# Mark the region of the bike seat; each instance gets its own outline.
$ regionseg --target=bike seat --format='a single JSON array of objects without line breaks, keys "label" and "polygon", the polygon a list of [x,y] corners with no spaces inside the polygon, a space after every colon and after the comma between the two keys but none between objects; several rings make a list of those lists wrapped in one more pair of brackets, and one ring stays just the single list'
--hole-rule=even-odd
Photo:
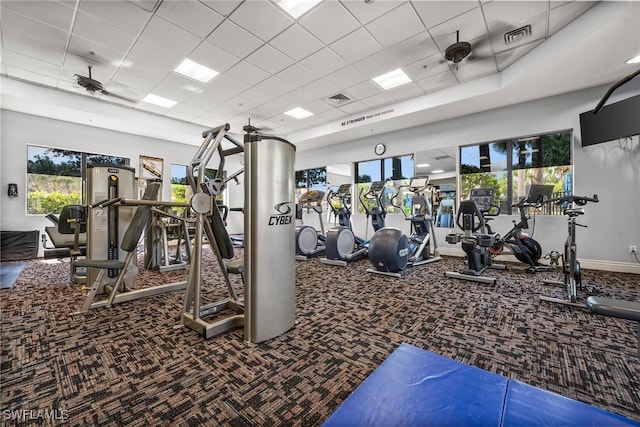
[{"label": "bike seat", "polygon": [[564,210],[565,215],[572,217],[580,215],[582,215],[585,213],[583,208],[568,208]]}]

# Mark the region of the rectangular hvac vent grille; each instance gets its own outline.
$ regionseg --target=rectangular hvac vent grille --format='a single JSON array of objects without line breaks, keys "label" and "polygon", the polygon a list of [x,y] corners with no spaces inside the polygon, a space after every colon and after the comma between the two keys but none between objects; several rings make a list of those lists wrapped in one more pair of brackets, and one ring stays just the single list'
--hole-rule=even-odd
[{"label": "rectangular hvac vent grille", "polygon": [[341,93],[329,97],[329,100],[333,103],[337,105],[339,104],[343,104],[351,101],[351,99],[345,95]]},{"label": "rectangular hvac vent grille", "polygon": [[448,155],[442,155],[444,156],[440,156],[433,158],[436,160],[442,160],[447,159],[452,157]]},{"label": "rectangular hvac vent grille", "polygon": [[524,26],[508,32],[504,34],[504,39],[506,46],[517,42],[523,39],[530,37],[532,34],[532,29],[530,24],[525,26]]}]

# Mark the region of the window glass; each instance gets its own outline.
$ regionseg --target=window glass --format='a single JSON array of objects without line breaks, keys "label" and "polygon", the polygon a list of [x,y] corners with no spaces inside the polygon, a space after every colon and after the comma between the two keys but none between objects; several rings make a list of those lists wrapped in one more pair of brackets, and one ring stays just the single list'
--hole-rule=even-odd
[{"label": "window glass", "polygon": [[[470,189],[485,187],[493,188],[502,213],[512,213],[512,205],[527,196],[532,184],[541,184],[553,186],[552,197],[559,197],[564,194],[565,186],[571,172],[571,131],[566,131],[467,146],[460,149],[461,161],[461,199],[467,199]],[[545,213],[553,213],[550,206],[545,206]]]},{"label": "window glass", "polygon": [[86,196],[82,194],[82,183],[86,177],[86,165],[90,162],[95,163],[121,165],[129,165],[129,159],[121,157],[36,146],[29,145],[27,149],[27,214],[40,215],[51,213],[59,213],[63,206],[70,204],[81,204],[86,203]]},{"label": "window glass", "polygon": [[[414,172],[414,164],[412,156],[408,156],[392,157],[361,162],[356,163],[356,190],[358,194],[364,194],[369,191],[371,182],[385,180],[385,187],[381,201],[388,213],[400,212],[404,208],[405,188],[400,188],[400,193],[397,197],[393,197],[399,187],[408,183]],[[357,212],[362,213],[366,213],[359,200]],[[374,203],[373,199],[366,201],[370,208]]]}]

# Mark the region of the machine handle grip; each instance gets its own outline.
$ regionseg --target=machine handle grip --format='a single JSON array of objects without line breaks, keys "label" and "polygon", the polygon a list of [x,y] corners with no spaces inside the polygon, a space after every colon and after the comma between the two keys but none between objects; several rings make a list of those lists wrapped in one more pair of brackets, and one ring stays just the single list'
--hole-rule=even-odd
[{"label": "machine handle grip", "polygon": [[110,199],[105,199],[103,200],[90,205],[91,208],[95,208],[97,207],[102,208],[107,207],[119,202],[123,199],[120,197],[116,198]]}]

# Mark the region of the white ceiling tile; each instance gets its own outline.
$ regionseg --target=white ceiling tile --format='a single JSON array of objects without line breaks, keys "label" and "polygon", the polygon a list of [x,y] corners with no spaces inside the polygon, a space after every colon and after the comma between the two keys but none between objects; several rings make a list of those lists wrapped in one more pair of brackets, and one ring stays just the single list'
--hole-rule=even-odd
[{"label": "white ceiling tile", "polygon": [[249,85],[238,80],[227,74],[224,74],[213,79],[207,86],[202,95],[208,95],[215,100],[216,105],[219,105],[220,103],[238,95],[248,89]]},{"label": "white ceiling tile", "polygon": [[198,0],[202,3],[213,10],[217,12],[221,15],[226,17],[234,11],[244,0]]},{"label": "white ceiling tile", "polygon": [[395,99],[385,92],[381,92],[377,94],[366,98],[362,101],[370,107],[375,108],[381,106],[388,105],[395,102]]},{"label": "white ceiling tile", "polygon": [[206,41],[203,41],[197,48],[188,55],[188,58],[221,73],[225,72],[240,61],[241,59],[229,53]]},{"label": "white ceiling tile", "polygon": [[285,93],[292,91],[295,87],[291,84],[275,76],[273,76],[256,85],[260,89],[264,91],[273,95],[280,96]]},{"label": "white ceiling tile", "polygon": [[112,47],[113,49],[125,51],[132,45],[135,40],[135,35],[112,25],[91,15],[82,12],[78,12],[74,25],[74,33],[81,36],[99,43],[105,45]]},{"label": "white ceiling tile", "polygon": [[133,69],[121,68],[116,72],[112,81],[131,87],[144,91],[149,91],[156,85],[156,81],[149,78],[149,76],[142,76],[136,73]]},{"label": "white ceiling tile", "polygon": [[266,1],[245,1],[229,17],[232,21],[263,40],[268,41],[291,25],[294,21],[289,17],[275,5]]},{"label": "white ceiling tile", "polygon": [[177,88],[174,86],[161,83],[157,85],[153,88],[151,92],[156,95],[178,102],[181,102],[188,98],[192,95],[192,92],[179,88]]},{"label": "white ceiling tile", "polygon": [[175,109],[177,105],[176,105],[165,114],[165,116],[173,118],[179,120],[187,122],[190,122],[196,118],[196,116],[189,114],[177,111]]},{"label": "white ceiling tile", "polygon": [[230,21],[226,19],[206,40],[240,58],[243,58],[265,43],[262,40]]},{"label": "white ceiling tile", "polygon": [[389,55],[405,64],[412,63],[420,59],[428,57],[440,52],[437,47],[426,31],[394,45],[386,50]]},{"label": "white ceiling tile", "polygon": [[109,66],[116,66],[120,65],[125,56],[126,51],[119,51],[98,43],[94,41],[78,35],[72,35],[69,41],[68,52],[66,57],[74,56],[85,65],[93,65],[97,67],[102,65]]},{"label": "white ceiling tile", "polygon": [[223,21],[223,17],[210,8],[195,0],[182,0],[180,1],[173,1],[163,2],[157,10],[156,15],[161,17],[185,30],[202,38],[206,37]]},{"label": "white ceiling tile", "polygon": [[4,1],[0,3],[2,7],[3,21],[3,28],[10,18],[6,14],[8,10],[18,13],[29,18],[65,31],[70,31],[74,13],[74,8],[70,7],[66,4],[58,2],[54,2],[49,0],[44,1],[40,0],[36,1]]},{"label": "white ceiling tile", "polygon": [[194,117],[198,117],[205,113],[205,110],[203,109],[186,104],[184,102],[180,102],[173,107],[171,111],[177,112]]},{"label": "white ceiling tile", "polygon": [[150,12],[146,11],[139,7],[133,2],[125,1],[83,1],[79,3],[79,10],[101,20],[121,29],[131,34],[137,34],[141,31],[152,16]]},{"label": "white ceiling tile", "polygon": [[440,53],[437,53],[428,57],[402,67],[403,70],[412,80],[417,81],[449,70],[449,66]]},{"label": "white ceiling tile", "polygon": [[64,53],[64,49],[62,37],[58,39],[54,38],[46,38],[38,40],[26,37],[23,35],[15,34],[7,31],[3,31],[3,43],[5,50],[27,55],[50,64],[59,65],[63,63]]},{"label": "white ceiling tile", "polygon": [[334,52],[327,48],[325,48],[300,61],[301,64],[323,76],[345,67],[348,63]]},{"label": "white ceiling tile", "polygon": [[251,87],[239,95],[242,98],[252,102],[257,105],[261,105],[272,100],[274,97],[274,95],[268,93],[256,87]]},{"label": "white ceiling tile", "polygon": [[[24,70],[27,70],[43,76],[47,76],[53,78],[57,78],[59,73],[60,68],[59,66],[11,51],[5,51],[3,55],[3,62],[10,64],[14,67]],[[85,69],[80,71],[86,71]]]},{"label": "white ceiling tile", "polygon": [[470,1],[458,0],[454,1],[446,0],[444,1],[413,1],[412,3],[426,27],[429,29],[459,15],[479,6],[479,1]]},{"label": "white ceiling tile", "polygon": [[290,58],[276,49],[266,43],[246,58],[247,61],[273,74],[277,73],[282,70],[292,65],[295,62]]},{"label": "white ceiling tile", "polygon": [[15,78],[23,79],[29,81],[33,81],[38,83],[47,85],[55,87],[58,81],[57,77],[53,77],[50,75],[46,75],[29,70],[10,65],[11,66],[6,66],[8,75]]},{"label": "white ceiling tile", "polygon": [[351,99],[357,99],[361,100],[377,94],[383,91],[371,81],[368,80],[358,84],[347,88],[347,92],[354,97]]},{"label": "white ceiling tile", "polygon": [[365,103],[360,101],[356,101],[354,102],[340,106],[339,109],[344,112],[348,114],[353,114],[367,110],[371,107]]},{"label": "white ceiling tile", "polygon": [[205,88],[205,84],[201,82],[187,77],[181,74],[174,72],[170,72],[160,83],[160,84],[189,92],[189,96],[194,93],[199,93]]},{"label": "white ceiling tile", "polygon": [[293,64],[293,65],[283,70],[277,74],[278,77],[297,86],[303,86],[316,80],[320,78],[320,76],[303,66],[299,64]]},{"label": "white ceiling tile", "polygon": [[396,100],[399,101],[419,96],[424,95],[424,91],[419,85],[414,82],[412,82],[387,90],[387,93]]},{"label": "white ceiling tile", "polygon": [[367,25],[367,28],[378,42],[384,47],[388,47],[411,37],[425,30],[426,29],[409,3],[407,3],[391,11]]},{"label": "white ceiling tile", "polygon": [[246,61],[242,61],[237,64],[229,70],[229,73],[239,80],[249,84],[254,85],[268,78],[271,74],[264,70]]},{"label": "white ceiling tile", "polygon": [[273,46],[290,57],[296,60],[300,60],[319,50],[323,47],[323,44],[314,37],[307,31],[298,24],[294,24],[268,43]]},{"label": "white ceiling tile", "polygon": [[132,63],[136,74],[142,75],[151,80],[161,80],[177,66],[181,58],[179,52],[172,52],[165,50],[150,42],[140,38],[133,47],[126,59]]},{"label": "white ceiling tile", "polygon": [[403,61],[395,58],[385,51],[381,51],[377,53],[361,60],[352,65],[369,78],[373,78],[391,71],[404,65]]},{"label": "white ceiling tile", "polygon": [[136,107],[141,110],[156,114],[163,115],[164,115],[170,110],[167,108],[163,107],[152,104],[145,102],[139,102]]},{"label": "white ceiling tile", "polygon": [[[345,113],[342,111],[336,108],[332,108],[329,110],[325,111],[321,113],[319,113],[319,115],[330,121],[334,121],[344,117]],[[392,97],[390,99],[393,101]]]},{"label": "white ceiling tile", "polygon": [[383,15],[395,8],[405,3],[405,1],[391,0],[367,2],[363,1],[341,0],[342,4],[350,11],[361,24],[366,24]]},{"label": "white ceiling tile", "polygon": [[[526,24],[529,19],[533,16],[546,13],[550,4],[546,1],[528,1],[495,1],[482,5],[488,28],[491,34],[504,32],[505,26],[509,29],[514,29]],[[465,36],[469,38],[474,36]]]},{"label": "white ceiling tile", "polygon": [[431,29],[430,32],[437,45],[443,52],[449,46],[457,42],[457,31],[459,31],[459,41],[469,41],[487,35],[487,29],[482,12],[481,8],[476,8],[469,11]]},{"label": "white ceiling tile", "polygon": [[329,44],[358,28],[360,25],[343,6],[342,4],[336,1],[326,1],[300,19],[299,23],[317,38],[326,44]]},{"label": "white ceiling tile", "polygon": [[353,63],[382,49],[382,47],[367,31],[361,28],[332,43],[329,47],[348,62]]},{"label": "white ceiling tile", "polygon": [[461,64],[455,74],[460,82],[476,79],[497,71],[497,67],[493,56],[485,59],[473,60],[463,65]]},{"label": "white ceiling tile", "polygon": [[321,113],[336,108],[330,104],[327,100],[323,99],[318,99],[302,105],[302,108],[315,114],[319,114]]},{"label": "white ceiling tile", "polygon": [[326,76],[324,78],[334,84],[340,88],[346,88],[354,85],[369,79],[365,76],[355,68],[351,66],[347,66]]},{"label": "white ceiling tile", "polygon": [[154,16],[145,29],[140,38],[148,41],[170,51],[183,52],[189,52],[195,48],[200,42],[200,38],[157,16]]}]

